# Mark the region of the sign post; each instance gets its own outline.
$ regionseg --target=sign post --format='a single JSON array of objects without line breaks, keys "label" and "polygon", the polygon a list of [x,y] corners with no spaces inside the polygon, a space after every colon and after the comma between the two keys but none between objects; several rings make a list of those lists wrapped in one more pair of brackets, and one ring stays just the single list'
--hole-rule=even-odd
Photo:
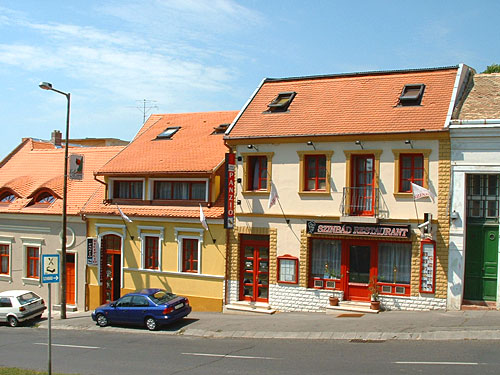
[{"label": "sign post", "polygon": [[59,266],[60,262],[60,258],[59,254],[42,254],[42,283],[48,283],[48,374],[52,375],[51,352],[51,312],[52,308],[51,295],[51,283],[58,283],[60,279],[60,271]]}]

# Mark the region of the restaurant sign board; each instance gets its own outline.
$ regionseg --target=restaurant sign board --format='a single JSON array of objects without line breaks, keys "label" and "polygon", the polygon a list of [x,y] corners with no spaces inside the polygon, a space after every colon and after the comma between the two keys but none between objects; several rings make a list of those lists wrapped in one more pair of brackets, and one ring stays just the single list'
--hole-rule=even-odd
[{"label": "restaurant sign board", "polygon": [[314,221],[307,221],[307,233],[312,234],[348,235],[355,236],[361,236],[372,237],[372,236],[388,238],[410,238],[411,232],[410,225],[381,225],[340,223],[318,223]]}]

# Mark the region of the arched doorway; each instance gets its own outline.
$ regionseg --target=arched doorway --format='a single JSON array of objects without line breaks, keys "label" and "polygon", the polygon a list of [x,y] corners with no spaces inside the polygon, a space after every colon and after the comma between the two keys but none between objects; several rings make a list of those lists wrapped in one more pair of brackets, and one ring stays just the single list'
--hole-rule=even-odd
[{"label": "arched doorway", "polygon": [[109,234],[101,237],[101,249],[105,263],[104,267],[102,269],[103,273],[102,280],[102,286],[101,302],[105,303],[116,300],[120,297],[121,281],[121,237],[113,234]]}]

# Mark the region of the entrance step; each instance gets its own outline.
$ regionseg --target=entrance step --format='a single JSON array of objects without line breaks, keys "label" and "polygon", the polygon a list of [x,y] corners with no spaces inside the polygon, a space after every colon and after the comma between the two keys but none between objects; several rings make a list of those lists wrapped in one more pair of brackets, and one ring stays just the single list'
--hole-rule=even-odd
[{"label": "entrance step", "polygon": [[270,308],[269,304],[260,302],[240,301],[236,301],[223,307],[223,313],[232,313],[236,312],[249,313],[274,314],[276,310]]},{"label": "entrance step", "polygon": [[496,310],[496,302],[494,301],[482,301],[466,300],[464,299],[462,303],[461,309],[464,310]]},{"label": "entrance step", "polygon": [[326,314],[332,314],[344,311],[356,312],[369,313],[375,314],[379,313],[379,310],[374,310],[370,308],[370,302],[350,301],[340,301],[338,306],[329,306],[331,305],[326,306]]},{"label": "entrance step", "polygon": [[[66,311],[69,312],[74,312],[78,310],[76,305],[71,305],[67,304],[66,307]],[[55,304],[52,306],[54,311],[60,311],[61,309],[61,305],[59,304]]]}]

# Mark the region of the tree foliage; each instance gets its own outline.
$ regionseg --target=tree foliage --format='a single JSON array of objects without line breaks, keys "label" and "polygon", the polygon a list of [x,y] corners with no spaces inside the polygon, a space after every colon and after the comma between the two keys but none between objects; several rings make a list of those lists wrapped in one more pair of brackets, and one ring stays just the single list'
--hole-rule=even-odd
[{"label": "tree foliage", "polygon": [[488,74],[493,73],[500,73],[500,64],[493,64],[488,66],[487,66],[486,70],[481,73],[484,73]]}]

